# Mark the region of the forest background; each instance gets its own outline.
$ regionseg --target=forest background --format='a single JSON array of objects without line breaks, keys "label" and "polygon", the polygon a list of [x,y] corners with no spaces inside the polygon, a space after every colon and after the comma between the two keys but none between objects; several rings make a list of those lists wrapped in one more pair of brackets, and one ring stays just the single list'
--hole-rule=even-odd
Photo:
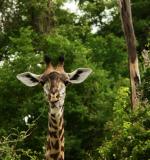
[{"label": "forest background", "polygon": [[[16,75],[21,72],[30,71],[40,75],[44,69],[43,54],[50,54],[56,62],[59,55],[65,55],[65,68],[68,73],[79,67],[90,67],[93,71],[92,75],[82,84],[76,85],[72,85],[67,88],[67,95],[65,103],[65,160],[146,160],[150,159],[150,110],[149,106],[150,94],[150,63],[149,59],[150,33],[150,0],[132,0],[131,2],[133,21],[137,43],[137,49],[139,60],[141,78],[142,82],[138,89],[138,93],[140,101],[138,108],[133,112],[131,109],[130,94],[130,86],[128,68],[128,58],[127,49],[121,25],[117,2],[114,0],[82,0],[76,1],[80,10],[80,14],[72,13],[63,9],[64,0],[2,0],[0,3],[0,127],[0,160],[39,160],[43,159],[45,147],[47,130],[47,118],[48,108],[44,98],[41,86],[29,89],[23,85],[16,79]],[[95,33],[92,27],[96,28]]]}]

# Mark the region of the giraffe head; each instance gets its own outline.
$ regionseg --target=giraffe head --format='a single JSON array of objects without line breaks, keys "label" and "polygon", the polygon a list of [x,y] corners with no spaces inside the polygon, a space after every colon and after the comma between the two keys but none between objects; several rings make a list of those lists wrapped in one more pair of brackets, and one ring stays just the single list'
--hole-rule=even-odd
[{"label": "giraffe head", "polygon": [[58,107],[63,106],[66,93],[66,86],[68,83],[77,84],[82,82],[89,76],[92,71],[91,69],[87,68],[79,68],[74,71],[71,73],[66,73],[64,69],[64,58],[63,56],[59,57],[59,62],[57,66],[55,67],[52,65],[50,57],[46,56],[45,57],[46,68],[45,71],[41,75],[37,75],[30,72],[25,72],[17,75],[17,79],[18,79],[24,84],[27,86],[31,87],[35,86],[39,84],[42,84],[45,93],[48,101],[54,109],[54,107],[60,108]]}]

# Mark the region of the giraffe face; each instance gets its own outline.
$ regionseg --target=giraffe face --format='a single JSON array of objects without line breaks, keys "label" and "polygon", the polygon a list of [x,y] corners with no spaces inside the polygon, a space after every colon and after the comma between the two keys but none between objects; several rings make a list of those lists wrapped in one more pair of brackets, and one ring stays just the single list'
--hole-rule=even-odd
[{"label": "giraffe face", "polygon": [[62,57],[59,58],[59,62],[57,66],[55,67],[52,65],[51,60],[49,57],[46,57],[45,61],[46,65],[46,68],[43,74],[39,75],[29,72],[25,72],[17,75],[18,80],[19,80],[27,86],[32,87],[33,87],[39,84],[42,84],[45,93],[48,101],[51,105],[51,106],[59,108],[61,106],[63,106],[66,93],[66,88],[65,84],[68,83],[77,84],[82,82],[89,76],[92,71],[90,68],[79,68],[74,71],[70,73],[65,72],[64,67],[64,58]]},{"label": "giraffe face", "polygon": [[67,78],[68,78],[65,74],[56,72],[51,72],[51,73],[43,78],[44,85],[43,86],[44,92],[49,103],[51,103],[51,106],[56,107],[58,107],[63,106],[66,93],[66,88],[65,83],[67,82]]}]

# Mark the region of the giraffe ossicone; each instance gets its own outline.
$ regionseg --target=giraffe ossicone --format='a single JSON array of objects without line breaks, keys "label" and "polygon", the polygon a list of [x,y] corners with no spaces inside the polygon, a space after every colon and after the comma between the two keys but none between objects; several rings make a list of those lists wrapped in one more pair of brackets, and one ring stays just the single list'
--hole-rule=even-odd
[{"label": "giraffe ossicone", "polygon": [[89,68],[79,68],[74,71],[70,73],[65,72],[64,67],[64,57],[59,57],[59,61],[58,66],[54,67],[51,62],[51,58],[47,56],[45,56],[46,69],[45,70],[41,75],[37,75],[33,73],[29,72],[25,72],[17,75],[17,79],[21,81],[24,84],[29,87],[33,87],[39,84],[43,85],[44,92],[47,98],[48,104],[49,102],[48,124],[48,129],[47,144],[45,158],[47,160],[64,160],[64,120],[63,115],[64,111],[64,107],[63,107],[65,99],[66,91],[66,84],[70,83],[75,84],[81,83],[91,74],[92,70]]}]

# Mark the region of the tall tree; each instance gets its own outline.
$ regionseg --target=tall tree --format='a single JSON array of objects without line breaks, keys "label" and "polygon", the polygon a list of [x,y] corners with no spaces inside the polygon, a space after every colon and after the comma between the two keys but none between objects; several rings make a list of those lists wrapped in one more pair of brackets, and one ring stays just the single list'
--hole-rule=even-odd
[{"label": "tall tree", "polygon": [[130,0],[119,0],[118,2],[119,4],[121,19],[124,33],[126,40],[128,52],[129,64],[130,79],[131,87],[131,95],[132,109],[135,109],[137,105],[138,101],[137,90],[137,85],[138,85],[140,81],[140,77],[138,63],[138,59],[136,49],[136,41],[134,31],[132,20],[132,16],[131,9]]}]

